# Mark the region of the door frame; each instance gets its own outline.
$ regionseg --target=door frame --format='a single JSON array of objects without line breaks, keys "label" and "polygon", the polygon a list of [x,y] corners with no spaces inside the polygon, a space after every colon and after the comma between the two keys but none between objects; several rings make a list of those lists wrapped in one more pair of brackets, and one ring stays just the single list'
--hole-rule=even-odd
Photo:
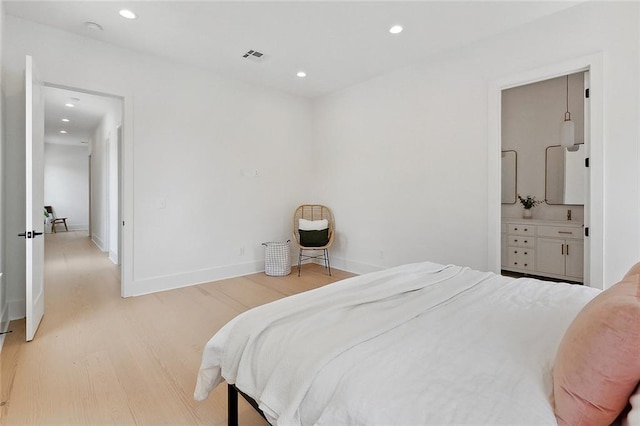
[{"label": "door frame", "polygon": [[63,84],[47,81],[42,81],[45,86],[120,99],[122,103],[122,119],[119,125],[119,150],[117,158],[118,162],[118,185],[120,189],[118,196],[118,222],[119,248],[118,259],[120,267],[120,289],[121,297],[128,297],[134,294],[132,289],[133,285],[133,163],[133,115],[132,94],[127,91],[106,89],[98,90],[83,88],[68,84]]},{"label": "door frame", "polygon": [[501,131],[501,95],[503,90],[579,72],[589,71],[590,83],[590,138],[589,143],[585,140],[585,154],[590,160],[590,183],[588,191],[588,205],[585,205],[585,227],[589,227],[589,236],[585,238],[585,252],[589,256],[585,260],[585,285],[600,289],[604,289],[604,204],[594,200],[604,200],[604,174],[603,107],[604,103],[603,90],[603,64],[602,53],[580,57],[507,76],[490,82],[488,93],[488,205],[488,269],[500,274],[501,266],[501,172],[500,154],[502,148]]}]

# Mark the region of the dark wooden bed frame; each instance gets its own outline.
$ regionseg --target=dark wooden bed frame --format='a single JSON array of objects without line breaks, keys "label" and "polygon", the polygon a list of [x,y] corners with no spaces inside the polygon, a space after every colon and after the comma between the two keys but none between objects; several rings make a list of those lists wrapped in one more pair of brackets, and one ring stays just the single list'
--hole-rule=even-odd
[{"label": "dark wooden bed frame", "polygon": [[241,391],[236,387],[232,384],[228,384],[228,426],[238,426],[238,394],[242,395],[243,398],[268,422],[267,418],[259,407],[257,402],[252,398]]}]

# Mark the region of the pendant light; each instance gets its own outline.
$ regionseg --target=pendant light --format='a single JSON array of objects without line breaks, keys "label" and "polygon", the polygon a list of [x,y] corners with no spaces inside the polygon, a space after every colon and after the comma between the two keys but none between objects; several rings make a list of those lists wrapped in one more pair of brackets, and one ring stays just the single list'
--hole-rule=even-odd
[{"label": "pendant light", "polygon": [[564,118],[564,121],[561,125],[561,129],[560,136],[561,146],[566,147],[570,147],[574,145],[575,141],[575,126],[573,121],[571,121],[571,115],[569,111],[569,77],[567,74],[566,79],[566,110]]}]

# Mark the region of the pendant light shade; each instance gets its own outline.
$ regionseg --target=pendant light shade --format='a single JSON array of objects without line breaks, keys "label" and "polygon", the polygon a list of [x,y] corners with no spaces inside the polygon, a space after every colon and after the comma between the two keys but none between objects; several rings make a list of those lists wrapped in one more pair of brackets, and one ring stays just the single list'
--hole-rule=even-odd
[{"label": "pendant light shade", "polygon": [[560,135],[560,142],[561,146],[566,147],[572,147],[575,143],[575,125],[573,121],[571,121],[571,116],[569,110],[568,103],[569,83],[567,74],[566,79],[566,110],[563,123],[561,124]]},{"label": "pendant light shade", "polygon": [[561,125],[561,145],[565,147],[570,147],[574,145],[575,137],[575,127],[574,122],[569,119],[564,121]]}]

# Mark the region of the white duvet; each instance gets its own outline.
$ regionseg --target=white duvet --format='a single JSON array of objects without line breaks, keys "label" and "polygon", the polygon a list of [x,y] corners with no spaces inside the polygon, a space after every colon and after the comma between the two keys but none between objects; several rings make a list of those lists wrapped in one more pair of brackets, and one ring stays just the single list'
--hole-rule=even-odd
[{"label": "white duvet", "polygon": [[577,313],[599,291],[587,287],[528,279],[514,279],[461,267],[427,262],[403,266],[356,277],[255,308],[240,315],[223,327],[206,345],[194,395],[197,400],[205,399],[210,391],[224,379],[255,399],[274,425],[409,425],[444,424],[511,425],[556,424],[552,404],[551,370],[557,347],[565,330]]}]

